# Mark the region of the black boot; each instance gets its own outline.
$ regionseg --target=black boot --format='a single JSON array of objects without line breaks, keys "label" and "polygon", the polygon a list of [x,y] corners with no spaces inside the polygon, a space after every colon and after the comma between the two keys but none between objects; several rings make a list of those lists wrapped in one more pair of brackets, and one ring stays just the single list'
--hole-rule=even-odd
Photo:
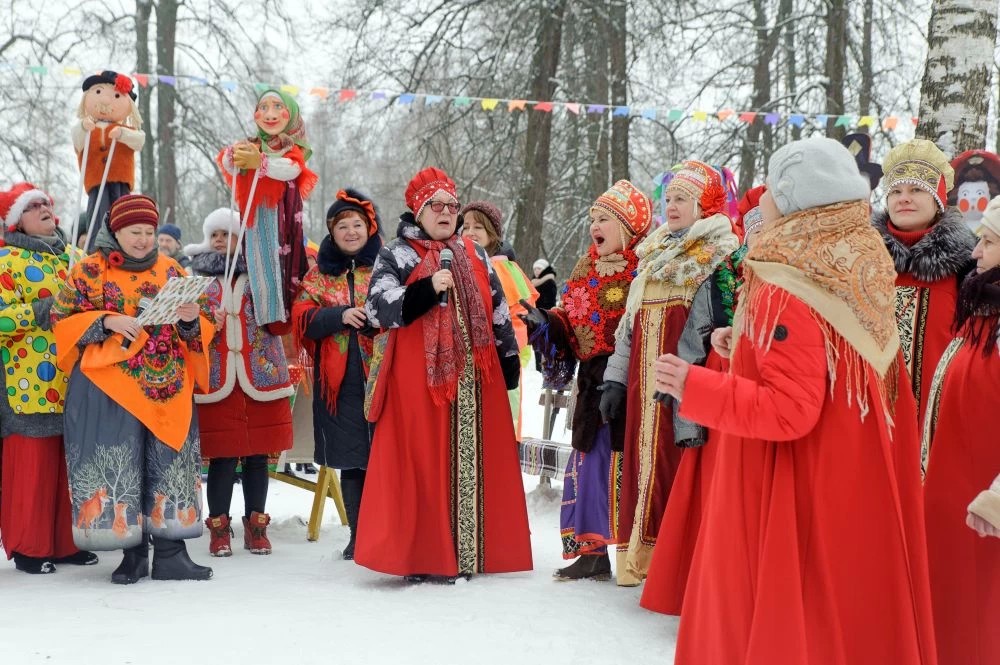
[{"label": "black boot", "polygon": [[154,552],[151,578],[157,580],[209,580],[213,574],[212,568],[196,564],[188,557],[184,540],[174,540],[152,536]]},{"label": "black boot", "polygon": [[125,549],[123,561],[112,573],[111,580],[113,584],[134,584],[141,578],[149,575],[148,545],[147,538],[144,534],[142,543],[133,547]]},{"label": "black boot", "polygon": [[51,560],[43,557],[31,557],[15,552],[12,556],[14,560],[16,569],[31,574],[49,574],[57,571]]},{"label": "black boot", "polygon": [[86,566],[91,565],[96,565],[99,561],[98,556],[93,552],[84,550],[80,550],[72,555],[51,559],[54,564],[65,564]]},{"label": "black boot", "polygon": [[593,555],[580,555],[577,560],[572,564],[556,571],[553,576],[556,581],[568,581],[584,579],[591,579],[599,581],[607,581],[611,578],[610,561],[607,554]]},{"label": "black boot", "polygon": [[349,541],[343,552],[342,559],[347,560],[353,560],[355,547],[358,518],[365,479],[365,471],[358,469],[349,469],[341,471],[341,488],[344,505],[350,531]]}]

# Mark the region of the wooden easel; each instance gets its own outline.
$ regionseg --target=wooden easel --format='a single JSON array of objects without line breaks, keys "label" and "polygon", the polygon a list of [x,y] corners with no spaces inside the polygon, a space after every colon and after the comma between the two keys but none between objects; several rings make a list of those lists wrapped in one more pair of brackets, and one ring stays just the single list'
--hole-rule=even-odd
[{"label": "wooden easel", "polygon": [[[342,525],[348,524],[338,476],[335,470],[321,465],[316,482],[277,471],[268,472],[270,477],[297,487],[315,492],[307,529],[307,540],[313,542],[319,539],[326,498],[333,499]],[[278,468],[282,468],[281,463],[312,462],[314,447],[312,413],[312,397],[307,393],[298,395],[292,410],[293,447],[284,454]]]}]

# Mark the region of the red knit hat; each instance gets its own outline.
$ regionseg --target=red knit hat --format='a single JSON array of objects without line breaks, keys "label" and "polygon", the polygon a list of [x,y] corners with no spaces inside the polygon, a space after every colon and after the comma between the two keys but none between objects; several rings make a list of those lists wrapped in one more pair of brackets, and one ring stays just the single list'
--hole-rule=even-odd
[{"label": "red knit hat", "polygon": [[760,198],[767,189],[765,185],[762,185],[749,189],[740,200],[738,204],[739,218],[736,223],[740,233],[744,237],[759,227],[763,221],[760,209]]},{"label": "red knit hat", "polygon": [[141,194],[129,194],[118,199],[111,204],[109,211],[109,225],[111,232],[115,233],[126,227],[138,224],[147,224],[156,228],[158,221],[158,211],[152,198]]},{"label": "red knit hat", "polygon": [[456,186],[450,177],[443,171],[434,167],[427,167],[416,174],[407,186],[404,196],[407,207],[413,212],[414,216],[418,217],[424,206],[437,191],[444,191],[457,201]]},{"label": "red knit hat", "polygon": [[51,206],[53,202],[50,196],[30,183],[26,182],[20,182],[12,186],[10,190],[0,192],[0,220],[5,228],[11,231],[15,229],[21,217],[28,205],[37,200],[43,200]]}]

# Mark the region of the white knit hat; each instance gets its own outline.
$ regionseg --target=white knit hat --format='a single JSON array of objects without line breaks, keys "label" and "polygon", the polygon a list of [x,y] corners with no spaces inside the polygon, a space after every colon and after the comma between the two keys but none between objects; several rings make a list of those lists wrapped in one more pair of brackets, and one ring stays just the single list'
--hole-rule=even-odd
[{"label": "white knit hat", "polygon": [[1000,196],[997,196],[989,202],[982,216],[980,229],[987,228],[1000,237]]},{"label": "white knit hat", "polygon": [[868,178],[860,174],[854,156],[839,141],[823,137],[812,137],[787,144],[771,155],[766,181],[767,187],[780,213],[784,216],[803,210],[843,202],[868,199],[870,195],[870,184]]},{"label": "white knit hat", "polygon": [[233,235],[239,235],[240,217],[239,213],[228,208],[219,208],[207,215],[203,223],[203,242],[198,244],[189,244],[184,247],[183,253],[188,256],[195,256],[212,251],[211,244],[211,235],[218,230],[224,230]]}]

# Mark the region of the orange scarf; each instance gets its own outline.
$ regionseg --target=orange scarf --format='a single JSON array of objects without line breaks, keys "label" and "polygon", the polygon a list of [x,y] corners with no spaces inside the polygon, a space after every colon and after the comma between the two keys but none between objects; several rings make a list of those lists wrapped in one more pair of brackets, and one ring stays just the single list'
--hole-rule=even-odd
[{"label": "orange scarf", "polygon": [[77,343],[95,321],[110,313],[135,316],[140,298],[153,298],[168,279],[186,274],[173,259],[160,255],[151,267],[141,272],[133,272],[109,265],[101,252],[90,255],[75,265],[56,297],[52,312],[52,318],[57,349],[57,365],[68,374],[79,359],[81,371],[106,394],[139,420],[160,440],[175,450],[180,450],[188,434],[193,410],[193,393],[196,385],[203,391],[209,390],[208,359],[206,351],[215,331],[214,325],[204,315],[200,316],[200,336],[188,343],[181,339],[174,325],[150,326],[124,349],[121,334],[112,335],[100,344],[87,344],[81,353]]}]

